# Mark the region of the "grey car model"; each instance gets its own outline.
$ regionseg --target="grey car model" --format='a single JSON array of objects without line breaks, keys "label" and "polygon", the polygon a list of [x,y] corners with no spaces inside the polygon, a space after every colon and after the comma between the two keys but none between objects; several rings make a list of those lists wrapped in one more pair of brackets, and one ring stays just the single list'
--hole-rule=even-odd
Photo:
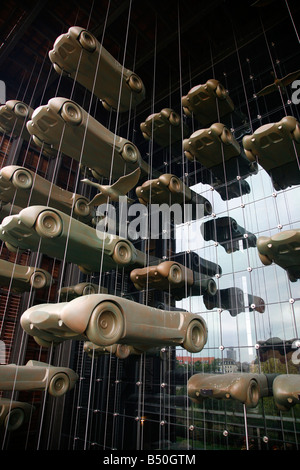
[{"label": "grey car model", "polygon": [[243,136],[243,145],[246,157],[252,162],[257,161],[265,170],[270,175],[273,185],[276,190],[281,190],[300,183],[300,176],[298,158],[300,147],[300,125],[294,116],[285,116],[278,122],[265,124],[254,131],[254,134]]},{"label": "grey car model", "polygon": [[243,373],[231,373],[219,374],[199,373],[193,375],[188,381],[188,395],[195,403],[202,403],[205,398],[226,399],[232,399],[251,407],[256,407],[261,397],[269,396],[271,393],[270,389],[272,381],[275,377],[268,378],[267,374]]},{"label": "grey car model", "polygon": [[32,266],[20,265],[0,258],[0,286],[9,287],[13,291],[20,293],[28,291],[32,288],[35,289],[39,289],[50,286],[53,281],[51,274],[46,271],[46,270]]},{"label": "grey car model", "polygon": [[110,346],[102,346],[96,345],[89,341],[84,341],[84,352],[90,357],[94,359],[100,357],[104,355],[109,355],[113,354],[120,359],[126,359],[130,355],[134,354],[139,356],[143,351],[138,350],[131,346],[124,344],[114,344]]},{"label": "grey car model", "polygon": [[69,339],[89,341],[99,346],[111,346],[115,344],[124,344],[131,346],[140,351],[145,351],[153,347],[174,346],[181,346],[190,352],[198,352],[202,350],[207,340],[207,324],[201,316],[184,311],[167,311],[148,306],[123,298],[106,294],[92,294],[87,296],[82,296],[65,303],[35,305],[24,312],[20,318],[21,325],[25,332],[33,337],[39,344],[48,345],[62,342]]},{"label": "grey car model", "polygon": [[274,402],[277,408],[282,411],[288,411],[292,407],[300,403],[300,376],[297,374],[279,374],[275,379],[273,383],[273,392]]},{"label": "grey car model", "polygon": [[68,214],[72,214],[73,216],[86,223],[90,223],[95,213],[90,205],[89,207],[89,200],[83,196],[63,189],[54,184],[50,181],[42,177],[36,173],[24,167],[15,165],[9,165],[0,169],[0,204],[7,204],[13,202],[20,207],[24,208],[30,205],[49,205]]},{"label": "grey car model", "polygon": [[34,406],[28,403],[9,399],[7,398],[0,398],[0,428],[2,427],[11,432],[16,431],[29,421],[32,414],[34,410]]},{"label": "grey car model", "polygon": [[73,389],[78,379],[78,375],[72,369],[64,367],[57,367],[43,362],[30,360],[24,366],[15,364],[10,364],[0,365],[0,390],[3,391],[47,390],[49,394],[58,397],[63,395],[68,391]]},{"label": "grey car model", "polygon": [[61,97],[50,98],[47,104],[36,108],[27,124],[27,128],[34,141],[38,146],[62,152],[92,170],[94,176],[100,179],[103,177],[116,179],[132,172],[140,167],[147,175],[149,169],[147,164],[143,161],[137,146],[125,138],[118,136],[105,127],[74,101]]},{"label": "grey car model", "polygon": [[114,269],[118,266],[128,267],[132,268],[145,265],[146,255],[135,248],[131,242],[115,235],[102,232],[75,219],[59,211],[46,206],[32,206],[24,209],[18,214],[4,218],[0,226],[0,239],[4,241],[10,251],[24,250],[39,251],[55,258],[64,259],[79,266],[84,273],[98,272],[102,269],[107,270]]},{"label": "grey car model", "polygon": [[135,107],[145,99],[145,87],[140,77],[132,71],[126,68],[117,61],[103,46],[92,33],[81,27],[75,26],[71,26],[67,33],[60,35],[55,41],[52,49],[49,53],[49,57],[57,73],[66,75],[75,80],[97,96],[102,102],[106,109],[112,108],[117,110],[123,112]]}]

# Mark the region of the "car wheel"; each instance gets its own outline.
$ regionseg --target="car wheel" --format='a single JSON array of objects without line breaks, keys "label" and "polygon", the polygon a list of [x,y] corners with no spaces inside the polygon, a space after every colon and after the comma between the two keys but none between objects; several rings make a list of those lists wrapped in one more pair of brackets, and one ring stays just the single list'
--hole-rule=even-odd
[{"label": "car wheel", "polygon": [[35,226],[36,231],[39,236],[46,238],[53,238],[57,237],[61,234],[63,225],[60,216],[56,213],[50,210],[45,210],[38,215]]},{"label": "car wheel", "polygon": [[216,295],[217,291],[217,286],[216,282],[212,279],[209,279],[207,285],[206,291],[208,294],[212,296]]},{"label": "car wheel", "polygon": [[120,241],[116,243],[112,257],[115,263],[119,265],[127,265],[131,262],[132,258],[132,249],[130,245],[126,242],[124,241]]},{"label": "car wheel", "polygon": [[24,189],[26,190],[31,188],[32,186],[33,180],[32,176],[30,172],[24,169],[18,169],[13,173],[12,180],[13,185],[18,189]]},{"label": "car wheel", "polygon": [[253,154],[250,150],[244,148],[244,151],[245,155],[250,162],[256,162],[257,160],[256,161],[256,156],[254,155]]},{"label": "car wheel", "polygon": [[86,295],[95,294],[97,293],[95,287],[93,285],[89,284],[90,285],[87,285],[83,288],[82,295]]},{"label": "car wheel", "polygon": [[63,120],[68,124],[73,126],[77,126],[81,124],[82,120],[82,113],[80,108],[77,104],[70,101],[66,101],[63,105],[60,113]]},{"label": "car wheel", "polygon": [[195,159],[194,155],[190,152],[188,151],[184,151],[184,154],[187,159],[193,162]]},{"label": "car wheel", "polygon": [[5,245],[8,250],[14,253],[17,253],[21,251],[20,249],[19,251],[19,248],[14,246],[8,242],[5,242]]},{"label": "car wheel", "polygon": [[179,178],[172,176],[169,183],[169,190],[173,193],[180,193],[182,190],[182,184]]},{"label": "car wheel", "polygon": [[267,266],[272,264],[272,260],[266,255],[262,254],[259,252],[258,253],[259,257],[262,263]]},{"label": "car wheel", "polygon": [[89,32],[85,30],[81,32],[81,33],[78,40],[83,49],[84,49],[89,52],[94,52],[96,49],[97,45],[97,41],[95,37]]},{"label": "car wheel", "polygon": [[123,314],[119,307],[112,302],[104,301],[97,306],[92,312],[86,332],[88,340],[97,345],[102,346],[109,346],[118,343],[123,333],[124,327],[124,321]]},{"label": "car wheel", "polygon": [[184,277],[182,269],[179,265],[175,264],[173,264],[170,268],[168,275],[168,282],[169,280],[170,284],[177,285],[183,282]]},{"label": "car wheel", "polygon": [[130,355],[131,351],[130,346],[124,344],[118,344],[116,349],[116,353],[115,354],[117,358],[121,359],[125,359]]},{"label": "car wheel", "polygon": [[136,163],[138,159],[138,152],[136,148],[133,144],[129,143],[126,143],[123,148],[121,152],[121,155],[125,162],[130,163]]},{"label": "car wheel", "polygon": [[31,275],[30,280],[30,285],[35,289],[39,289],[44,288],[47,284],[47,279],[46,274],[40,271],[36,271]]},{"label": "car wheel", "polygon": [[252,379],[251,379],[247,388],[247,394],[245,402],[245,406],[256,407],[259,401],[260,397],[260,389],[258,384],[256,380]]},{"label": "car wheel", "polygon": [[75,203],[74,207],[74,211],[75,215],[79,216],[84,217],[88,216],[90,213],[90,209],[88,205],[88,202],[83,198],[78,198]]},{"label": "car wheel", "polygon": [[143,89],[143,84],[141,80],[136,74],[133,74],[129,77],[128,81],[128,85],[132,91],[136,93],[140,93]]},{"label": "car wheel", "polygon": [[170,114],[169,119],[169,121],[172,126],[176,126],[176,127],[180,125],[180,117],[176,112],[172,111]]},{"label": "car wheel", "polygon": [[27,105],[26,104],[22,102],[19,102],[15,104],[14,108],[14,112],[17,117],[21,118],[25,118],[27,117],[29,113],[29,109]]},{"label": "car wheel", "polygon": [[298,143],[300,143],[300,126],[298,122],[297,121],[295,128],[292,133],[293,139]]},{"label": "car wheel", "polygon": [[205,325],[201,319],[194,319],[188,325],[185,338],[183,342],[183,347],[189,352],[200,352],[206,344],[207,338],[207,331]]},{"label": "car wheel", "polygon": [[24,422],[25,418],[25,411],[20,408],[14,408],[9,412],[5,418],[4,425],[8,432],[9,431],[14,431],[20,428]]},{"label": "car wheel", "polygon": [[63,395],[68,391],[70,386],[70,382],[69,378],[65,373],[61,372],[59,372],[52,377],[49,383],[48,390],[48,391],[52,396],[59,397]]},{"label": "car wheel", "polygon": [[231,145],[233,142],[233,136],[229,129],[226,127],[224,127],[220,136],[220,138],[223,144],[227,145]]}]

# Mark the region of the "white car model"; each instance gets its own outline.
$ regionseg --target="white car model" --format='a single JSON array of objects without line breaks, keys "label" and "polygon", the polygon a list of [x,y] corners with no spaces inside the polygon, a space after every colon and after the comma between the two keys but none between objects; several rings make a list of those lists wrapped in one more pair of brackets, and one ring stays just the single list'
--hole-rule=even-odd
[{"label": "white car model", "polygon": [[55,41],[52,49],[49,53],[49,57],[57,73],[66,75],[75,80],[97,96],[102,102],[106,110],[112,108],[124,113],[131,108],[134,108],[145,99],[145,88],[141,78],[130,70],[121,65],[99,42],[94,35],[85,29],[77,26],[71,26],[67,33],[60,35]]},{"label": "white car model", "polygon": [[35,251],[39,250],[51,257],[62,259],[77,265],[86,273],[99,272],[101,268],[105,270],[113,269],[117,266],[130,267],[144,266],[146,259],[146,254],[137,250],[131,242],[112,234],[104,233],[73,218],[57,210],[44,206],[32,206],[24,209],[18,214],[4,218],[0,226],[0,237],[10,251],[27,250]]},{"label": "white car model", "polygon": [[72,214],[73,216],[86,223],[91,222],[94,215],[92,208],[89,204],[89,200],[84,196],[70,192],[61,188],[34,172],[24,167],[15,165],[4,166],[0,170],[0,204],[7,204],[13,202],[20,207],[24,208],[30,205],[49,205],[68,214]]},{"label": "white car model", "polygon": [[191,352],[198,352],[202,350],[207,340],[207,324],[201,316],[184,311],[167,311],[148,306],[123,298],[106,294],[91,294],[91,295],[79,297],[69,302],[63,303],[35,305],[24,312],[21,317],[21,325],[25,332],[34,337],[39,344],[45,345],[53,343],[59,343],[69,339],[73,339],[89,341],[99,346],[111,346],[115,344],[125,344],[133,347],[137,350],[144,351],[153,347],[174,346],[179,345]]},{"label": "white car model", "polygon": [[53,149],[67,155],[93,171],[93,175],[99,179],[103,177],[117,179],[132,172],[138,168],[144,169],[147,174],[149,169],[147,164],[142,159],[139,150],[132,142],[125,138],[118,136],[105,127],[74,101],[61,97],[50,98],[47,104],[36,108],[27,124],[27,128],[34,141],[39,147]]},{"label": "white car model", "polygon": [[72,369],[64,367],[56,367],[46,363],[30,360],[24,366],[15,364],[10,364],[0,365],[0,391],[4,391],[47,390],[52,395],[57,397],[63,395],[68,391],[73,389],[78,379],[78,374],[73,371]]}]

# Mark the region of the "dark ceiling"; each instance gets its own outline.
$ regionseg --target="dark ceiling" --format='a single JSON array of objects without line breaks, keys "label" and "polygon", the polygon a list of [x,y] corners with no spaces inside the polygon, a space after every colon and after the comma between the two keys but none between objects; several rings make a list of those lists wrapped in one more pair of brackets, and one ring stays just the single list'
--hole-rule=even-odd
[{"label": "dark ceiling", "polygon": [[[186,84],[190,87],[191,72],[194,77],[207,71],[212,75],[213,66],[237,48],[267,31],[270,26],[290,15],[285,0],[269,1],[260,1],[261,6],[251,6],[255,1],[212,0],[208,1],[182,0],[147,1],[129,0],[66,0],[12,0],[2,3],[0,22],[0,78],[6,82],[8,99],[23,98],[36,104],[42,99],[56,93],[59,78],[53,69],[48,58],[48,53],[57,37],[73,25],[85,27],[95,34],[109,52],[121,62],[125,51],[125,66],[134,70],[143,80],[146,86],[148,100],[158,101],[168,96],[170,91]],[[299,1],[289,0],[289,7],[295,19],[299,13]],[[143,105],[149,107],[147,101]],[[58,84],[64,88],[65,84]]]}]

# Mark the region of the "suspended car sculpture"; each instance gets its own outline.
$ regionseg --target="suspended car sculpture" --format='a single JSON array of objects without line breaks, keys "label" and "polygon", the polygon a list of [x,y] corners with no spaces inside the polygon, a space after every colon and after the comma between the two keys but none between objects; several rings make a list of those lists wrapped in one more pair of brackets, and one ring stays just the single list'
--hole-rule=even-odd
[{"label": "suspended car sculpture", "polygon": [[28,403],[14,400],[7,398],[0,398],[0,429],[1,427],[10,432],[16,431],[17,430],[27,423],[28,423],[35,409],[34,406]]},{"label": "suspended car sculpture", "polygon": [[233,399],[249,407],[257,407],[260,398],[272,395],[272,383],[276,375],[269,374],[241,373],[210,374],[206,373],[199,373],[193,375],[188,381],[188,395],[195,403],[203,403],[203,400],[208,398],[221,399]]},{"label": "suspended car sculpture", "polygon": [[234,218],[227,216],[221,217],[204,222],[201,226],[201,230],[204,240],[208,241],[212,240],[220,244],[225,249],[226,253],[232,253],[239,250],[241,246],[244,249],[252,247],[256,247],[257,238],[254,234],[248,231],[243,227],[238,224]]},{"label": "suspended car sculpture", "polygon": [[14,292],[20,293],[28,291],[32,288],[35,289],[40,289],[51,286],[53,280],[51,274],[45,270],[37,267],[20,265],[0,258],[0,286],[9,288]]},{"label": "suspended car sculpture", "polygon": [[188,135],[188,127],[182,120],[180,115],[171,108],[163,108],[160,112],[149,115],[140,125],[140,129],[145,140],[152,140],[157,143],[160,147],[165,148],[172,144],[181,140]]},{"label": "suspended car sculpture", "polygon": [[102,102],[105,109],[113,109],[123,112],[135,107],[145,99],[145,87],[140,77],[136,74],[119,63],[103,46],[92,33],[83,28],[76,26],[71,26],[67,33],[60,35],[55,41],[52,49],[49,53],[49,57],[56,72],[67,76],[76,81],[98,97]]},{"label": "suspended car sculpture", "polygon": [[82,282],[73,286],[61,287],[58,292],[58,295],[61,301],[69,301],[80,296],[98,293],[107,293],[108,290],[105,288],[96,284],[89,282]]},{"label": "suspended car sculpture", "polygon": [[288,411],[294,406],[300,403],[300,376],[297,374],[279,374],[275,379],[273,383],[273,395],[275,404],[278,409],[282,411]]},{"label": "suspended car sculpture", "polygon": [[300,277],[300,229],[293,229],[279,232],[269,237],[267,236],[262,236],[257,239],[257,248],[259,257],[262,263],[267,266],[272,264],[273,262],[282,268],[287,272],[288,277],[291,282],[296,282]]},{"label": "suspended car sculpture", "polygon": [[49,100],[47,105],[43,105],[35,109],[31,118],[27,123],[27,128],[34,141],[39,147],[53,149],[71,157],[81,164],[90,168],[94,177],[99,179],[103,177],[117,179],[139,168],[144,176],[150,171],[147,163],[142,160],[139,150],[132,142],[125,138],[118,136],[105,127],[75,102],[62,97],[56,97]]},{"label": "suspended car sculpture", "polygon": [[266,124],[260,127],[252,134],[243,137],[243,144],[246,157],[252,162],[258,162],[265,170],[271,178],[273,185],[276,190],[281,190],[300,183],[299,159],[300,143],[300,125],[294,116],[286,116],[278,122]]},{"label": "suspended car sculpture", "polygon": [[25,332],[34,337],[35,341],[43,346],[60,343],[69,339],[73,339],[89,341],[99,346],[112,346],[116,344],[124,344],[130,346],[139,351],[145,351],[153,347],[174,346],[181,346],[190,352],[198,352],[202,350],[207,340],[207,324],[201,316],[184,311],[171,311],[161,310],[123,298],[106,294],[92,294],[87,296],[83,296],[66,303],[36,305],[28,309],[22,314],[20,322]]},{"label": "suspended car sculpture", "polygon": [[189,117],[195,116],[196,120],[203,126],[205,126],[215,122],[219,122],[219,119],[233,112],[235,108],[234,104],[228,92],[218,80],[210,79],[204,84],[194,86],[186,95],[182,97],[182,104],[184,113]]},{"label": "suspended car sculpture", "polygon": [[111,234],[102,232],[75,219],[57,210],[44,206],[32,206],[22,210],[19,214],[6,217],[0,225],[0,239],[4,241],[9,251],[25,250],[38,251],[54,258],[64,259],[68,262],[76,264],[87,274],[104,270],[114,269],[119,266],[132,268],[145,265],[146,254],[136,249],[130,241]]},{"label": "suspended car sculpture", "polygon": [[265,309],[265,304],[264,300],[260,297],[250,294],[245,294],[242,289],[235,287],[229,287],[231,288],[219,289],[213,296],[206,292],[204,293],[203,297],[203,301],[207,309],[210,310],[217,308],[223,310],[229,311],[230,315],[233,317],[237,316],[239,313],[244,312],[248,309],[251,311],[255,310],[260,313],[264,313]]},{"label": "suspended car sculpture", "polygon": [[48,205],[65,213],[73,216],[86,223],[90,223],[94,215],[93,209],[89,204],[89,200],[84,196],[70,192],[61,188],[34,172],[24,167],[15,165],[9,165],[0,169],[0,203],[3,205],[12,202],[20,207],[25,208],[29,205]]},{"label": "suspended car sculpture", "polygon": [[158,265],[142,268],[138,268],[130,272],[130,278],[137,290],[141,290],[150,288],[168,291],[170,289],[175,299],[180,300],[191,295],[201,295],[205,293],[208,293],[213,296],[216,294],[217,288],[215,281],[210,277],[192,270],[178,263],[171,261],[165,261]]},{"label": "suspended car sculpture", "polygon": [[53,396],[58,397],[63,395],[70,390],[73,389],[78,379],[78,375],[71,368],[52,366],[49,364],[38,361],[29,360],[24,366],[15,364],[10,364],[0,365],[0,391],[23,391],[46,390]]}]

